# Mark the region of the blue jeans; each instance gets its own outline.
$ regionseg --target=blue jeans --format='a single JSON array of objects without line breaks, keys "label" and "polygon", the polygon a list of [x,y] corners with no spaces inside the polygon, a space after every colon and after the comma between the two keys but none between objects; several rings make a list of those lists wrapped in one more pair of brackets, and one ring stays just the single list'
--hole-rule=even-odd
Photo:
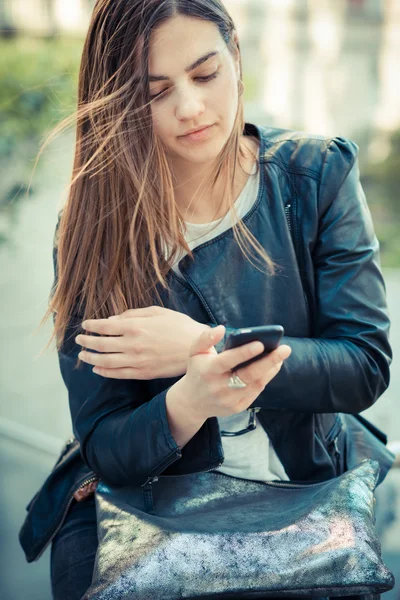
[{"label": "blue jeans", "polygon": [[50,563],[51,569],[51,587],[54,600],[80,600],[91,584],[96,552],[98,544],[96,515],[94,495],[93,495],[78,503],[74,499],[62,527],[52,542]]},{"label": "blue jeans", "polygon": [[[54,600],[80,600],[91,584],[96,552],[98,544],[96,515],[94,495],[78,503],[74,500],[67,515],[66,519],[53,541],[51,548],[51,586]],[[311,597],[303,596],[300,600],[307,600]],[[315,597],[311,600],[329,600]],[[226,596],[223,600],[230,600]],[[293,596],[290,600],[297,600]],[[267,600],[275,600],[273,597]]]}]

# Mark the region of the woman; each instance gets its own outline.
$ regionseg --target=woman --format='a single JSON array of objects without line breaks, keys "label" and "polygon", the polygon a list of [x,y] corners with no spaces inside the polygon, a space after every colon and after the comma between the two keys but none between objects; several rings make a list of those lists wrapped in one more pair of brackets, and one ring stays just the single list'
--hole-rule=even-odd
[{"label": "woman", "polygon": [[[51,576],[54,599],[78,600],[90,586],[97,546],[94,488],[97,478],[116,485],[139,485],[148,491],[159,475],[215,470],[243,479],[317,481],[337,476],[367,456],[380,459],[382,481],[392,460],[378,439],[353,416],[371,406],[389,385],[389,368],[392,358],[384,283],[379,265],[379,246],[359,179],[356,144],[342,138],[331,139],[244,123],[240,47],[233,22],[219,0],[97,0],[82,55],[74,171],[68,200],[60,215],[54,249],[55,283],[47,317],[53,311],[61,372],[69,394],[72,422],[83,459],[69,459],[69,445],[55,470],[64,485],[45,482],[54,500],[47,504],[58,520],[47,540],[52,539]],[[234,369],[242,362],[263,352],[261,342],[223,352],[224,341],[232,328],[282,323],[286,334],[279,348],[244,368]],[[354,445],[350,427],[357,428],[361,446]],[[249,416],[257,427],[247,427]]]}]

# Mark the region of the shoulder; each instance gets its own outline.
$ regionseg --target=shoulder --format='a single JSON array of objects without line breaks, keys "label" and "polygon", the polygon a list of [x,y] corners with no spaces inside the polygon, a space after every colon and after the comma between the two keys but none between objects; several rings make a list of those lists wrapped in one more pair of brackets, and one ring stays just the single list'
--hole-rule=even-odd
[{"label": "shoulder", "polygon": [[261,161],[270,163],[274,162],[287,171],[311,176],[318,180],[323,177],[327,167],[334,166],[334,170],[346,174],[350,171],[357,159],[359,149],[356,143],[350,139],[338,136],[330,137],[296,130],[276,128],[258,125],[262,140],[263,153],[260,157]]}]

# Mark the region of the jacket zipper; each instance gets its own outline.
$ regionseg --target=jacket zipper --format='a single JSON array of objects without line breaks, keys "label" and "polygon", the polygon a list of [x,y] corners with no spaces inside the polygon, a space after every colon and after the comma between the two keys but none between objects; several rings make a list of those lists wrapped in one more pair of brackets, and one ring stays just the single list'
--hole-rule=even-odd
[{"label": "jacket zipper", "polygon": [[338,446],[337,440],[340,433],[340,431],[333,440],[333,444],[335,451],[335,460],[336,476],[340,475],[340,460],[341,454],[340,450]]},{"label": "jacket zipper", "polygon": [[[153,483],[158,481],[161,475],[157,475],[148,478],[145,483],[141,485],[141,487],[145,487],[146,485],[150,485]],[[199,473],[208,472],[218,468],[223,465],[223,461],[207,469],[190,473],[191,474]],[[173,477],[185,476],[189,474],[183,474],[181,475],[173,475]],[[162,469],[165,470],[166,466]]]},{"label": "jacket zipper", "polygon": [[[292,239],[299,268],[300,270],[300,265],[298,245],[297,237],[294,232],[293,221],[292,204],[289,204],[284,207],[286,219],[287,220],[288,226]],[[305,302],[307,310],[307,314],[310,315],[310,311],[308,298],[304,290],[304,285],[303,287],[303,295]],[[302,283],[303,285],[303,280],[301,276]]]},{"label": "jacket zipper", "polygon": [[[265,484],[269,486],[278,487],[286,487],[298,489],[299,488],[301,489],[318,486],[325,484],[327,480],[324,481],[304,484],[298,484],[290,482],[282,481],[260,481],[259,483]],[[208,472],[218,468],[224,463],[222,461],[220,464],[209,469],[202,471],[194,472],[197,473]],[[154,476],[146,483],[151,484],[159,480],[159,476]],[[185,476],[183,475],[174,475],[174,477],[179,476]]]},{"label": "jacket zipper", "polygon": [[[150,512],[150,514],[155,514],[154,500],[153,497],[152,485],[159,480],[159,475],[149,477],[147,481],[140,487],[144,487],[145,504]],[[216,465],[215,465],[208,469],[195,472],[197,473],[208,472],[215,469],[219,467],[223,464],[223,461]],[[174,475],[177,476],[185,476],[183,475]]]},{"label": "jacket zipper", "polygon": [[61,528],[65,520],[67,514],[74,498],[74,494],[80,489],[86,486],[87,484],[100,479],[98,476],[92,476],[81,483],[74,491],[70,498],[60,521],[58,525],[55,530],[50,537],[45,543],[38,555],[33,560],[38,560],[42,555],[48,546],[50,544]]},{"label": "jacket zipper", "polygon": [[[339,436],[341,432],[341,429],[335,436],[334,438],[327,443],[327,449],[328,453],[331,458],[333,466],[335,470],[336,475],[340,475],[340,462],[341,452],[338,446],[338,442],[337,441]],[[335,448],[334,449],[334,457],[332,457],[331,452],[331,447]]]},{"label": "jacket zipper", "polygon": [[337,415],[334,423],[326,436],[323,438],[329,455],[331,456],[331,448],[333,445],[334,451],[334,458],[331,457],[332,463],[335,469],[336,475],[340,475],[340,462],[341,452],[338,446],[337,440],[343,429],[341,417]]},{"label": "jacket zipper", "polygon": [[[168,466],[174,462],[173,458],[177,455],[175,450],[170,456],[172,457],[172,460],[169,460],[169,456],[163,461],[158,465],[157,469],[160,473],[161,472],[167,468]],[[144,487],[153,482],[153,480],[158,480],[158,476],[154,476],[149,476],[145,482],[145,483],[141,484],[141,487],[145,488]],[[179,449],[179,456],[176,458],[181,458],[182,454]]]},{"label": "jacket zipper", "polygon": [[324,437],[327,444],[330,444],[337,436],[342,430],[342,421],[339,415],[336,412],[335,420],[333,424],[328,432]]},{"label": "jacket zipper", "polygon": [[289,204],[284,207],[286,218],[290,232],[292,231],[291,218],[290,214],[291,204]]}]

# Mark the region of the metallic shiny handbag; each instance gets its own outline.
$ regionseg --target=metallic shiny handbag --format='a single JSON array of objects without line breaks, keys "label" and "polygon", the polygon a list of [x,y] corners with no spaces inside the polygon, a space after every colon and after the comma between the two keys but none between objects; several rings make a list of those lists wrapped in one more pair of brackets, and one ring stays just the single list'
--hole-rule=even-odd
[{"label": "metallic shiny handbag", "polygon": [[139,487],[111,487],[100,481],[96,493],[99,544],[92,583],[82,600],[164,600],[218,598],[320,597],[366,595],[370,598],[394,588],[394,577],[382,561],[380,544],[375,530],[374,493],[379,473],[379,462],[367,459],[338,477],[318,483],[264,482],[241,479],[215,471],[179,476],[160,476],[154,479],[150,493]]}]

